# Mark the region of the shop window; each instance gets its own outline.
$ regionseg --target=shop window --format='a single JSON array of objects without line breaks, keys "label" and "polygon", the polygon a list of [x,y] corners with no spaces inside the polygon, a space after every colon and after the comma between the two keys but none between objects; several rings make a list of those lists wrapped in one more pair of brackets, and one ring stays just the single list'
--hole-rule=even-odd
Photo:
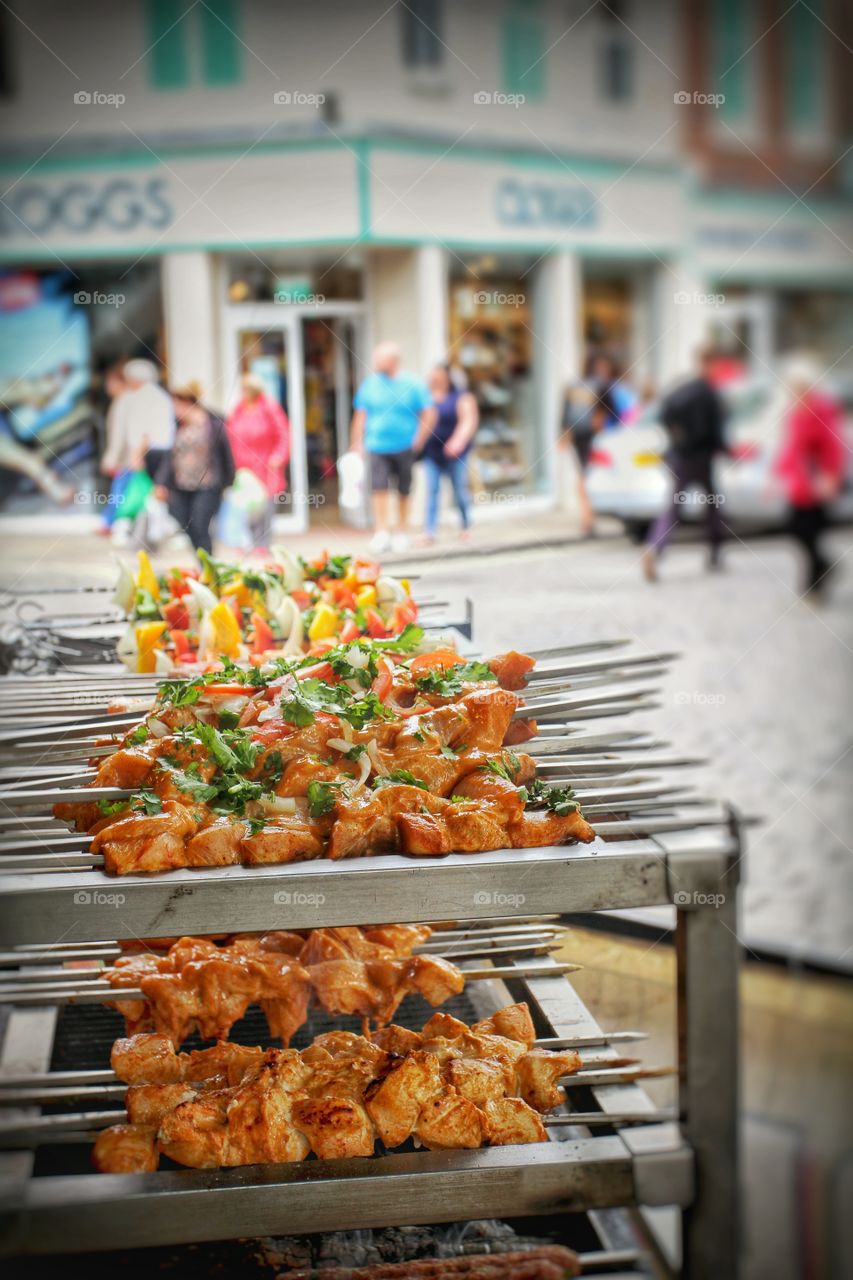
[{"label": "shop window", "polygon": [[185,89],[199,74],[206,85],[216,87],[237,83],[242,77],[242,48],[238,33],[240,0],[207,0],[191,7],[168,0],[146,0],[146,29],[150,81],[155,88],[165,90]]},{"label": "shop window", "polygon": [[542,484],[542,459],[541,426],[534,372],[534,344],[532,334],[531,280],[529,274],[521,274],[522,264],[508,262],[488,267],[476,263],[476,275],[450,281],[450,359],[453,369],[460,371],[478,404],[480,421],[472,455],[472,487],[479,501],[506,503],[514,497],[535,492]]},{"label": "shop window", "polygon": [[527,101],[537,101],[545,96],[546,76],[547,35],[545,21],[540,15],[541,5],[538,0],[523,4],[518,0],[510,0],[508,12],[503,24],[502,41],[502,64],[503,86],[505,93],[522,94]]},{"label": "shop window", "polygon": [[225,85],[237,83],[242,76],[241,47],[238,33],[239,13],[239,0],[205,0],[198,10],[201,27],[202,69],[205,82],[210,85]]},{"label": "shop window", "polygon": [[401,8],[402,53],[404,65],[411,70],[436,69],[442,64],[444,52],[442,37],[443,0],[409,0]]},{"label": "shop window", "polygon": [[795,129],[808,129],[819,125],[823,114],[824,100],[823,96],[825,44],[820,15],[821,5],[820,0],[812,0],[811,7],[801,4],[794,6],[784,17],[785,101],[787,121]]},{"label": "shop window", "polygon": [[714,0],[712,11],[711,51],[711,74],[712,82],[710,86],[692,86],[697,90],[723,93],[725,98],[721,108],[724,115],[730,118],[738,118],[744,114],[747,103],[747,85],[751,67],[750,47],[752,22],[751,6],[747,0]]},{"label": "shop window", "polygon": [[146,36],[150,81],[155,88],[167,90],[185,88],[189,81],[188,38],[186,16],[183,6],[176,6],[173,0],[146,0]]}]

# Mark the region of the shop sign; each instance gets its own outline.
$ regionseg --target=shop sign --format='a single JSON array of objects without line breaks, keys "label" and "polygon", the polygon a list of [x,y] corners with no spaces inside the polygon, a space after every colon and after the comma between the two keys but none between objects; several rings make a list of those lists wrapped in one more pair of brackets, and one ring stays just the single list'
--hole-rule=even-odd
[{"label": "shop sign", "polygon": [[135,178],[122,177],[100,182],[84,179],[74,179],[61,184],[26,181],[15,187],[0,205],[0,235],[12,236],[26,229],[32,236],[41,238],[64,233],[78,235],[162,230],[172,223],[174,212],[166,194],[167,184],[162,177]]},{"label": "shop sign", "polygon": [[541,182],[526,182],[513,178],[506,178],[498,184],[495,195],[496,220],[503,226],[516,227],[536,227],[543,226],[582,229],[589,229],[595,225],[597,201],[594,192],[580,185],[552,184]]}]

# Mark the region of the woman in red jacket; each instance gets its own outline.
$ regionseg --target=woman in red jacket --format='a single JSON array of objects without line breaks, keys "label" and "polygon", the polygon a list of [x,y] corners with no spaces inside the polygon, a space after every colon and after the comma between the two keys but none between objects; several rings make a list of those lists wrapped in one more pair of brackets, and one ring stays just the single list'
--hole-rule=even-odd
[{"label": "woman in red jacket", "polygon": [[290,425],[286,414],[279,403],[266,395],[263,381],[255,375],[247,374],[241,380],[241,399],[228,417],[227,430],[236,469],[248,469],[261,481],[268,495],[267,508],[260,518],[252,521],[252,537],[256,546],[269,547],[275,498],[286,489],[285,471],[290,455]]},{"label": "woman in red jacket", "polygon": [[786,419],[782,445],[774,465],[774,474],[781,483],[790,505],[790,530],[806,554],[806,572],[803,593],[820,593],[832,566],[820,546],[820,538],[828,523],[828,507],[842,489],[847,460],[841,409],[832,399],[818,390],[819,371],[808,361],[799,359],[791,363],[787,372],[787,382],[794,399]]}]

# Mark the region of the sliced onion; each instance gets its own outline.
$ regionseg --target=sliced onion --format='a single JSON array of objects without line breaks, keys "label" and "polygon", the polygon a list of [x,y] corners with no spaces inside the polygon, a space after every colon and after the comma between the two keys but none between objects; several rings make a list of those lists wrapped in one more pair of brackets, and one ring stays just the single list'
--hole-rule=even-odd
[{"label": "sliced onion", "polygon": [[383,763],[379,755],[379,750],[378,745],[375,739],[371,739],[366,745],[366,754],[369,759],[376,774],[380,776],[387,776],[389,771]]},{"label": "sliced onion", "polygon": [[366,783],[371,771],[372,765],[372,761],[369,754],[366,750],[359,758],[359,767],[360,771],[356,783],[357,787],[362,787]]},{"label": "sliced onion", "polygon": [[354,669],[365,669],[369,663],[369,654],[355,644],[347,651],[346,660]]},{"label": "sliced onion", "polygon": [[326,742],[326,746],[334,750],[344,753],[349,751],[351,744],[342,738],[329,738]]},{"label": "sliced onion", "polygon": [[151,718],[148,722],[148,727],[153,736],[159,739],[166,737],[170,734],[170,729],[164,722],[156,718]]},{"label": "sliced onion", "polygon": [[270,704],[259,713],[257,719],[257,723],[264,723],[270,720],[280,717],[280,711],[277,704]]},{"label": "sliced onion", "polygon": [[297,809],[295,798],[291,797],[272,796],[264,799],[263,804],[266,811],[281,814],[295,814]]}]

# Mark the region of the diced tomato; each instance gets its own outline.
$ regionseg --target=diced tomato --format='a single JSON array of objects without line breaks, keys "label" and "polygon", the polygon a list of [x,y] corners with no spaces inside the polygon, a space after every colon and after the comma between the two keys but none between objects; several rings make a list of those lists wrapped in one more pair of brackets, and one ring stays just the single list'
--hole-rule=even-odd
[{"label": "diced tomato", "polygon": [[393,682],[393,669],[390,663],[384,658],[380,658],[377,663],[378,673],[371,686],[372,691],[380,700],[384,702],[392,688]]},{"label": "diced tomato", "polygon": [[418,676],[432,670],[447,670],[457,665],[464,663],[464,659],[454,651],[446,648],[436,650],[432,652],[418,655],[411,661],[410,668],[413,675]]},{"label": "diced tomato", "polygon": [[339,636],[339,642],[343,644],[348,644],[358,639],[361,633],[357,624],[354,619],[349,619],[344,623]]},{"label": "diced tomato", "polygon": [[342,608],[354,610],[356,606],[355,596],[349,584],[342,579],[329,579],[325,588],[333,603]]},{"label": "diced tomato", "polygon": [[386,638],[388,635],[388,631],[380,615],[376,610],[370,608],[365,611],[365,616],[367,628],[367,632],[370,637],[375,639]]},{"label": "diced tomato", "polygon": [[258,613],[252,612],[251,621],[253,630],[252,651],[256,654],[261,654],[273,648],[275,644],[273,633],[268,624]]},{"label": "diced tomato", "polygon": [[301,669],[294,673],[297,679],[301,679],[315,678],[330,683],[336,682],[335,674],[331,665],[327,662],[321,662]]},{"label": "diced tomato", "polygon": [[189,630],[190,624],[190,618],[188,610],[182,599],[174,599],[162,607],[162,613],[170,628],[183,631]]},{"label": "diced tomato", "polygon": [[251,732],[253,740],[268,743],[290,736],[296,731],[297,727],[276,716],[267,720],[262,724],[252,726]]},{"label": "diced tomato", "polygon": [[415,602],[410,599],[404,602],[397,603],[394,607],[389,627],[391,635],[398,635],[404,630],[406,626],[416,621],[418,612]]},{"label": "diced tomato", "polygon": [[204,689],[203,694],[214,696],[224,696],[228,697],[235,696],[250,696],[254,691],[251,687],[239,684],[222,682],[224,683],[211,683]]},{"label": "diced tomato", "polygon": [[297,590],[290,593],[292,598],[300,610],[304,611],[311,607],[312,602],[312,597],[308,591]]},{"label": "diced tomato", "polygon": [[374,584],[379,576],[381,571],[381,567],[378,561],[361,558],[357,558],[353,567],[358,583],[362,585],[370,584]]},{"label": "diced tomato", "polygon": [[167,589],[170,596],[175,600],[179,600],[188,594],[190,589],[186,581],[180,578],[171,577],[167,579]]},{"label": "diced tomato", "polygon": [[179,661],[186,661],[192,657],[194,652],[193,647],[186,630],[178,629],[173,629],[169,631],[169,635],[172,646]]},{"label": "diced tomato", "polygon": [[315,641],[310,647],[308,651],[308,656],[319,657],[337,647],[339,640],[338,638],[328,638]]}]

